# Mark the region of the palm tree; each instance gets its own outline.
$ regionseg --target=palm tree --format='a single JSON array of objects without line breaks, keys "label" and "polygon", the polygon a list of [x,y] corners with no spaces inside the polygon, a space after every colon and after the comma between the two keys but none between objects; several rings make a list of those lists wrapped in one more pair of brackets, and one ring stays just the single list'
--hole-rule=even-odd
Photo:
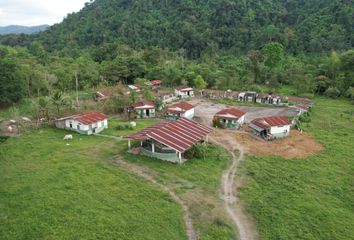
[{"label": "palm tree", "polygon": [[62,92],[56,91],[58,92],[56,92],[52,95],[51,100],[52,103],[56,108],[58,116],[60,113],[60,108],[66,105],[66,99],[63,95]]}]

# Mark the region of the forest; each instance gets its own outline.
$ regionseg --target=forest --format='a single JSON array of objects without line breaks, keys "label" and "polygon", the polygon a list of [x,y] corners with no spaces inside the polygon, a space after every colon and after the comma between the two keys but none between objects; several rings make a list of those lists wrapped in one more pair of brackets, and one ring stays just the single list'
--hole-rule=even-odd
[{"label": "forest", "polygon": [[162,79],[166,86],[185,85],[195,85],[195,78],[203,79],[209,88],[241,90],[254,90],[260,92],[285,92],[289,95],[325,95],[332,98],[341,97],[354,98],[354,10],[352,1],[338,1],[316,0],[305,1],[253,0],[245,1],[223,0],[212,1],[168,0],[163,1],[121,0],[98,0],[87,3],[80,12],[69,14],[62,23],[52,26],[46,31],[31,35],[0,35],[0,103],[12,103],[34,95],[51,95],[54,91],[69,92],[74,90],[77,76],[80,89],[88,89],[103,85],[114,85],[118,83],[132,83],[144,79]]}]

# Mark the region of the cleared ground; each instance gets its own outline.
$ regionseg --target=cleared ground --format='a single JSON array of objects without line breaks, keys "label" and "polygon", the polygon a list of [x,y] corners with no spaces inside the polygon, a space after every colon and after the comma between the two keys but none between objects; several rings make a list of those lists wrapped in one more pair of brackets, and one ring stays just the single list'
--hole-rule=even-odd
[{"label": "cleared ground", "polygon": [[[297,114],[297,110],[292,107],[273,107],[275,108],[267,107],[259,107],[237,106],[233,106],[245,112],[246,112],[245,121],[247,123],[254,119],[259,117],[272,116],[292,116]],[[231,106],[223,104],[217,104],[210,101],[206,99],[201,99],[197,98],[190,102],[195,106],[196,106],[195,111],[195,116],[203,118],[203,123],[206,124],[211,125],[214,114],[223,109]]]}]

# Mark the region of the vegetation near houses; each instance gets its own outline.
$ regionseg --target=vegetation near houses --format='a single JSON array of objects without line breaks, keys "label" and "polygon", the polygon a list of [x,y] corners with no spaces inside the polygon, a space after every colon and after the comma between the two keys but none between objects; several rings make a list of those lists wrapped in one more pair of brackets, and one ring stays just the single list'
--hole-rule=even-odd
[{"label": "vegetation near houses", "polygon": [[354,140],[353,107],[347,101],[319,99],[316,102],[316,108],[311,114],[312,121],[302,126],[304,130],[311,133],[326,148],[320,153],[304,159],[287,159],[273,156],[261,157],[249,156],[243,163],[243,170],[247,177],[247,183],[241,190],[241,197],[247,205],[247,209],[252,215],[256,222],[262,239],[352,239],[354,218],[352,206],[352,188],[354,168],[353,161],[354,149],[352,145]]},{"label": "vegetation near houses", "polygon": [[1,181],[0,188],[1,193],[0,232],[3,239],[14,239],[29,238],[33,239],[46,238],[58,239],[69,238],[79,238],[88,239],[92,238],[115,239],[186,239],[180,207],[167,196],[154,186],[116,167],[109,161],[115,153],[116,143],[110,139],[89,137],[75,134],[69,146],[61,140],[66,131],[49,128],[44,128],[24,135],[20,138],[11,138],[0,144],[0,177]]},{"label": "vegetation near houses", "polygon": [[[129,121],[135,117],[133,112],[118,118],[131,104],[144,100],[155,101],[162,109],[163,102],[155,98],[157,90],[144,84],[150,79],[162,79],[162,89],[171,91],[177,86],[189,86],[201,91],[208,88],[222,92],[251,91],[312,98],[315,104],[313,109],[298,118],[297,127],[312,135],[323,145],[297,159],[247,154],[240,173],[243,177],[239,196],[255,222],[261,239],[351,239],[354,235],[353,200],[354,84],[354,10],[352,1],[309,0],[305,1],[255,1],[218,0],[208,1],[95,0],[87,2],[81,12],[69,14],[63,21],[38,34],[0,35],[0,126],[13,126],[18,137],[0,137],[0,236],[6,239],[67,239],[186,239],[186,231],[181,208],[158,184],[170,189],[189,205],[193,225],[201,239],[237,239],[237,230],[226,213],[219,191],[221,176],[230,163],[230,157],[224,149],[206,144],[195,145],[189,152],[191,160],[180,166],[126,153],[127,145],[116,136],[127,136],[160,121],[156,119],[141,119],[134,128]],[[101,133],[109,138],[74,135],[73,141],[63,142],[65,131],[49,128],[46,124],[59,116],[92,110],[101,111],[110,114],[109,127]],[[150,174],[157,184],[153,184],[117,165],[121,159],[142,168],[144,173]],[[218,103],[239,106],[259,107],[258,103],[219,99]],[[280,149],[290,153],[294,144],[302,143],[302,132],[296,132],[297,142],[289,142]],[[108,90],[107,98],[101,101],[92,97],[97,91]],[[226,140],[247,141],[246,135],[223,136]],[[126,84],[139,84],[140,92],[128,91]],[[23,116],[36,120],[25,124]],[[262,107],[275,108],[272,104],[261,104]],[[220,122],[214,119],[213,124],[220,127]]]}]

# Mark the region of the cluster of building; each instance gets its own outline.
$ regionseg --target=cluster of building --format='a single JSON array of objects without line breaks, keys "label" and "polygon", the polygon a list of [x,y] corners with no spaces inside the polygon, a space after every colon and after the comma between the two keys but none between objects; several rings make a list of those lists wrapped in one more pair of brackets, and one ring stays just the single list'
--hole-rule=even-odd
[{"label": "cluster of building", "polygon": [[[207,141],[209,132],[213,129],[203,125],[192,120],[195,112],[194,106],[184,100],[195,96],[193,87],[179,87],[174,89],[174,92],[164,92],[159,90],[162,82],[159,80],[153,80],[146,84],[151,87],[157,95],[160,100],[166,105],[163,112],[165,117],[168,121],[154,125],[127,137],[128,140],[129,150],[132,146],[130,141],[140,141],[139,153],[152,157],[179,163],[184,162],[182,154],[189,149],[195,144],[199,142]],[[228,98],[237,101],[260,103],[264,104],[283,105],[292,102],[302,113],[307,111],[312,105],[312,101],[306,98],[290,97],[285,97],[269,94],[258,94],[255,92],[241,92],[209,90],[204,90],[201,95],[214,99]],[[58,128],[70,129],[79,133],[88,135],[98,133],[108,128],[108,117],[102,113],[96,112],[86,112],[88,113],[78,114],[58,119],[54,122]],[[293,123],[288,117],[278,116],[273,117],[265,117],[253,119],[247,126],[254,134],[267,140],[282,138],[288,136]],[[213,118],[212,123],[214,127],[233,129],[240,129],[245,122],[245,117],[247,113],[237,108],[228,108],[218,111]],[[155,102],[144,100],[130,105],[129,109],[134,112],[137,118],[153,118],[157,117],[157,107]],[[127,86],[132,91],[138,92],[142,90],[138,84]],[[101,100],[105,99],[109,97],[101,92],[97,92],[95,97]],[[177,99],[182,101],[173,104]]]},{"label": "cluster of building", "polygon": [[230,90],[225,91],[208,89],[203,91],[203,96],[207,97],[211,99],[229,99],[241,102],[247,102],[263,104],[269,104],[279,106],[287,106],[290,104],[295,106],[298,110],[300,116],[304,112],[308,111],[312,106],[312,102],[310,99],[306,98],[283,96],[278,95],[274,94],[270,94],[258,93],[254,91],[250,91],[238,92]]}]

